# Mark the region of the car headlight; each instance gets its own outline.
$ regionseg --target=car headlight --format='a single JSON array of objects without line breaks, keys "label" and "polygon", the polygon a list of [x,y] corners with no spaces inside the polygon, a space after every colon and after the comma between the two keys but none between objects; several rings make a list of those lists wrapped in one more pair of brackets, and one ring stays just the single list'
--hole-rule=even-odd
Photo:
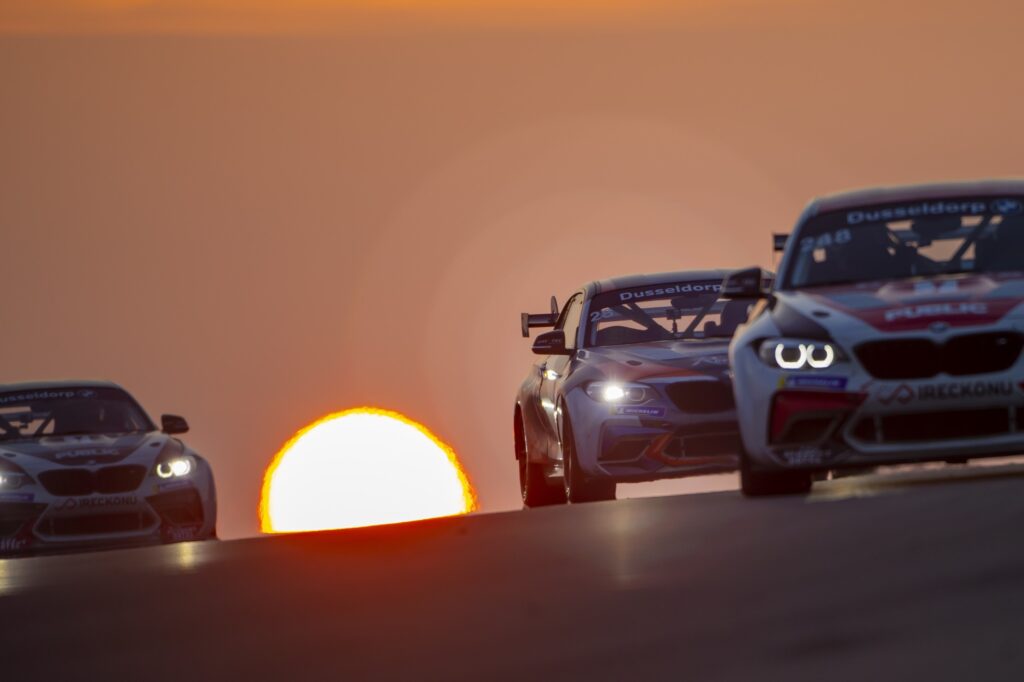
[{"label": "car headlight", "polygon": [[162,479],[177,478],[188,476],[195,468],[195,463],[193,458],[188,456],[181,456],[164,460],[157,463],[155,470],[157,476]]},{"label": "car headlight", "polygon": [[846,358],[841,349],[834,344],[828,342],[792,339],[768,339],[761,344],[758,352],[761,360],[769,366],[786,370],[816,370],[829,368],[838,362],[844,362]]},{"label": "car headlight", "polygon": [[0,470],[0,491],[11,490],[17,489],[30,482],[31,482],[26,474]]},{"label": "car headlight", "polygon": [[28,485],[34,483],[33,479],[14,463],[5,461],[0,461],[0,491],[5,491],[17,489],[24,485]]},{"label": "car headlight", "polygon": [[641,384],[606,381],[595,381],[586,385],[585,392],[591,398],[599,402],[610,403],[641,403],[647,400],[649,396],[649,388]]}]

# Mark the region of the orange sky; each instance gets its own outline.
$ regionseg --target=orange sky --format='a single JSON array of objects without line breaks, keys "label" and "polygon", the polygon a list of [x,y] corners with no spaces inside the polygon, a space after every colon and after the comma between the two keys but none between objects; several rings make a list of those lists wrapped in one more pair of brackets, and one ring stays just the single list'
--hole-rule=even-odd
[{"label": "orange sky", "polygon": [[[705,16],[752,7],[776,4],[760,0],[566,0],[557,1],[547,0],[2,0],[3,11],[0,15],[0,29],[12,32],[80,31],[95,32],[190,32],[271,33],[316,32],[359,29],[376,26],[471,25],[589,25],[613,23],[655,21],[666,17]],[[781,0],[790,4],[798,0]]]},{"label": "orange sky", "polygon": [[[454,447],[470,471],[484,510],[513,508],[519,499],[510,433],[513,395],[533,358],[518,331],[519,311],[539,310],[586,280],[618,274],[689,267],[740,266],[768,260],[770,231],[787,229],[808,199],[819,192],[878,183],[1021,174],[1020,120],[1024,96],[1015,72],[1024,59],[1018,4],[998,2],[901,4],[837,0],[812,13],[801,3],[757,7],[739,16],[706,14],[602,24],[443,26],[401,13],[402,31],[386,22],[352,33],[290,37],[194,35],[93,35],[97,25],[41,29],[38,35],[0,37],[3,124],[0,128],[0,208],[7,322],[0,337],[3,381],[64,377],[110,378],[134,390],[152,412],[183,412],[195,426],[189,440],[213,462],[218,479],[223,536],[255,533],[262,468],[294,431],[325,413],[369,403],[408,413]],[[5,26],[18,11],[57,4],[0,2]]]}]

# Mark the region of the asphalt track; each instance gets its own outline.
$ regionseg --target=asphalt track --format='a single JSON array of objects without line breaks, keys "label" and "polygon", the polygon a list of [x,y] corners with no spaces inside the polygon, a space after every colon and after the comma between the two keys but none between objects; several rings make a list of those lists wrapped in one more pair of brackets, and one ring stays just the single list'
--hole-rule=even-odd
[{"label": "asphalt track", "polygon": [[1,561],[0,566],[0,675],[4,680],[137,679],[195,680],[398,679],[949,680],[1024,678],[1024,467],[1010,466],[879,476],[818,484],[810,498],[744,500],[736,492],[641,499],[429,521],[390,527]]}]

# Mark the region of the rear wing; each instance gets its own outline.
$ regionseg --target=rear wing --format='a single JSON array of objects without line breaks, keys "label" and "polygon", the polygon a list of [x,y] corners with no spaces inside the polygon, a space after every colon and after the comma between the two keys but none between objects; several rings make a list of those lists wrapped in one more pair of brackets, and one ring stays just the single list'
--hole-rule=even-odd
[{"label": "rear wing", "polygon": [[559,311],[556,297],[552,296],[550,302],[551,312],[540,314],[521,313],[521,326],[522,336],[528,338],[530,328],[549,328],[554,327],[558,319]]},{"label": "rear wing", "polygon": [[784,252],[788,239],[790,235],[785,233],[773,233],[773,252]]}]

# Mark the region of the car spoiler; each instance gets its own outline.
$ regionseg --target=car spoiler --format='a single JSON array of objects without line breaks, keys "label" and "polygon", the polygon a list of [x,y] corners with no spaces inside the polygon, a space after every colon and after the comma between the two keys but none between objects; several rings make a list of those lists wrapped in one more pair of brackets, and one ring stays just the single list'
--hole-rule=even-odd
[{"label": "car spoiler", "polygon": [[550,301],[551,309],[550,313],[537,314],[521,313],[521,326],[522,336],[528,338],[530,328],[547,328],[554,327],[557,321],[559,310],[556,297],[552,296]]},{"label": "car spoiler", "polygon": [[784,252],[789,236],[787,233],[773,233],[773,252]]}]

